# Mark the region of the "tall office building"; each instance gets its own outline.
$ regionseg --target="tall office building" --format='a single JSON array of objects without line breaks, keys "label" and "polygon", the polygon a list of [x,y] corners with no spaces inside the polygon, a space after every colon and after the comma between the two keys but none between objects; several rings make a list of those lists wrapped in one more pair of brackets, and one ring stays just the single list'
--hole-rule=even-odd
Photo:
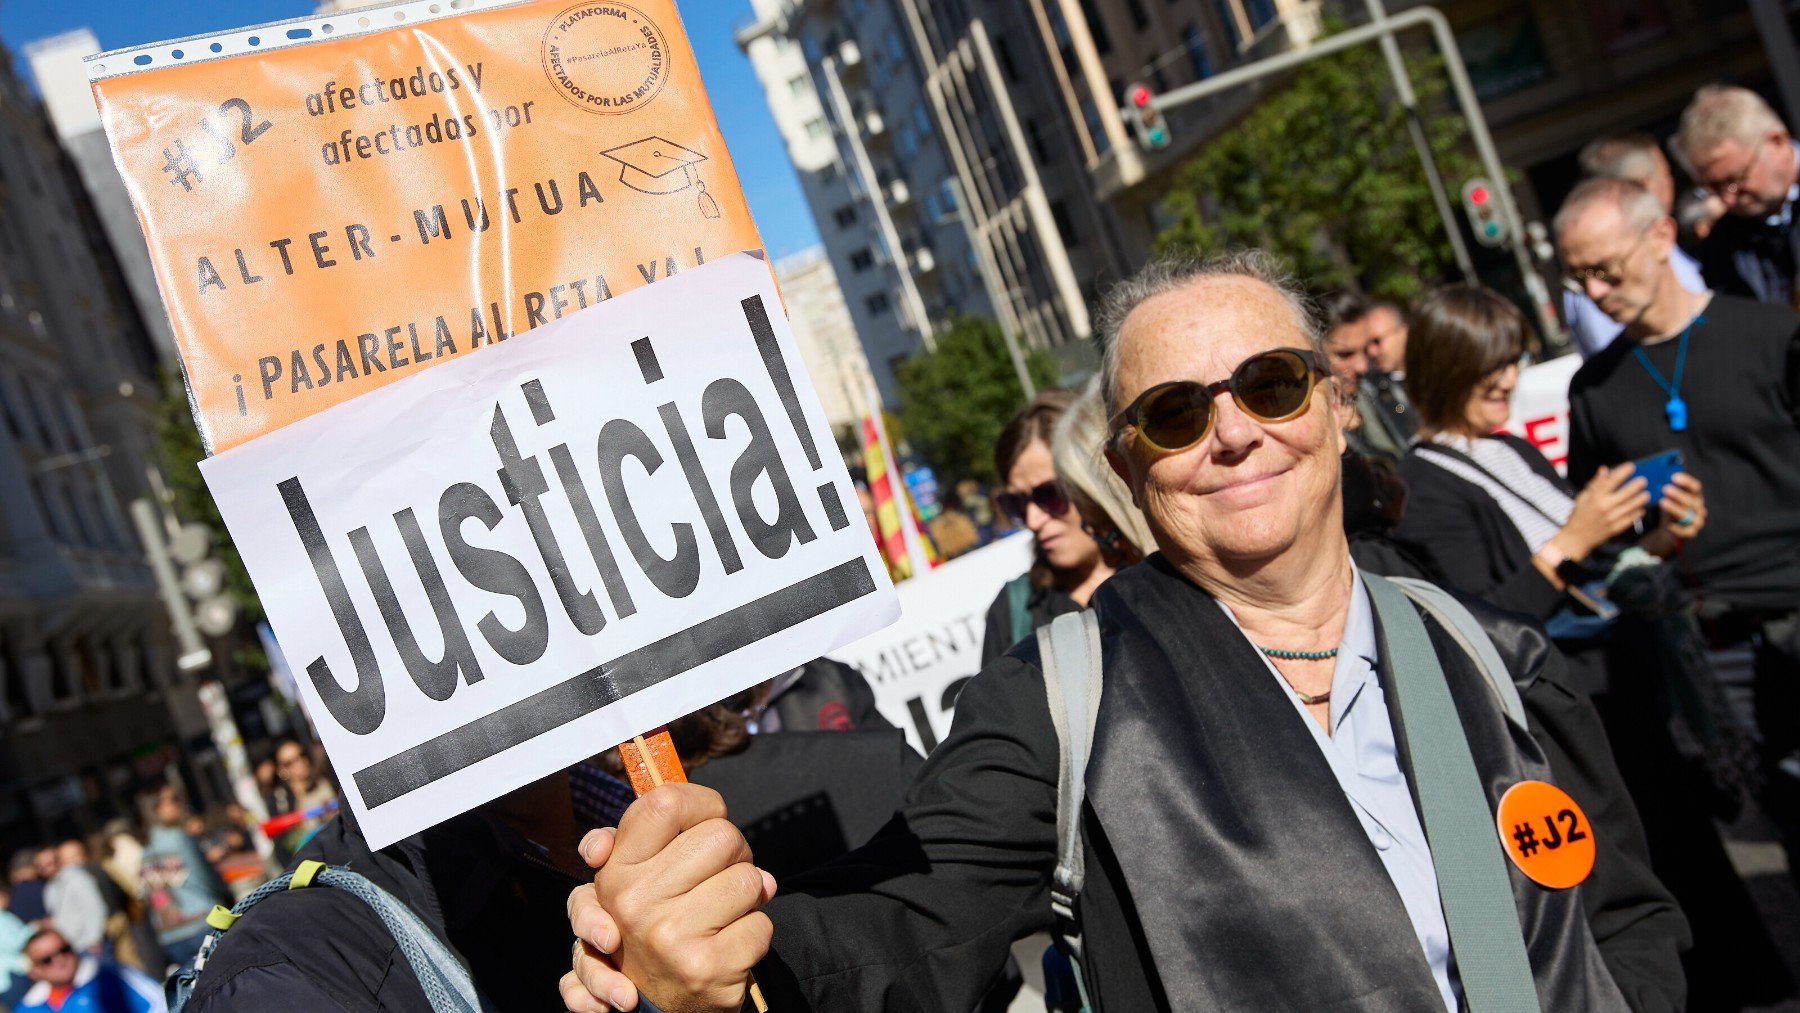
[{"label": "tall office building", "polygon": [[775,261],[774,271],[808,374],[819,395],[830,427],[842,437],[852,433],[868,400],[867,387],[873,380],[844,295],[823,246],[815,246]]},{"label": "tall office building", "polygon": [[147,464],[154,459],[156,353],[127,292],[97,218],[43,112],[0,49],[0,728],[0,842],[14,846],[92,830],[108,815],[133,815],[132,798],[192,757],[210,752],[191,679],[178,673],[165,610],[126,510],[127,501],[148,494]]},{"label": "tall office building", "polygon": [[91,30],[83,28],[29,43],[22,47],[57,138],[73,163],[111,247],[140,320],[164,360],[174,362],[175,342],[139,222],[105,137],[83,59],[102,50]]}]

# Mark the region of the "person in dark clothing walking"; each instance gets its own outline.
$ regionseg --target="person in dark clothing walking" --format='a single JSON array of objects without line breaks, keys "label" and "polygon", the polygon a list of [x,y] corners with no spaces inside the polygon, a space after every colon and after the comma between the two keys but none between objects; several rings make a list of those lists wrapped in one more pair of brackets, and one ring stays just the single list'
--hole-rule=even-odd
[{"label": "person in dark clothing walking", "polygon": [[1800,750],[1800,466],[1800,319],[1789,308],[1722,294],[1688,292],[1672,282],[1667,253],[1675,227],[1639,187],[1597,179],[1575,189],[1554,221],[1565,263],[1604,310],[1626,325],[1621,340],[1584,364],[1571,382],[1569,479],[1581,484],[1604,468],[1672,450],[1680,452],[1687,470],[1703,481],[1715,510],[1704,531],[1683,546],[1676,561],[1709,636],[1720,678],[1743,723],[1759,733],[1766,780],[1762,803],[1783,832],[1790,855],[1800,860],[1800,780],[1791,769]]},{"label": "person in dark clothing walking", "polygon": [[1701,482],[1689,474],[1676,474],[1654,511],[1645,517],[1648,492],[1626,467],[1602,471],[1578,494],[1531,443],[1494,430],[1507,419],[1528,324],[1513,305],[1491,290],[1459,284],[1436,291],[1419,307],[1410,354],[1423,435],[1402,465],[1411,495],[1399,537],[1423,549],[1445,574],[1445,586],[1543,622],[1570,663],[1570,671],[1601,713],[1622,775],[1643,818],[1654,869],[1684,907],[1697,942],[1685,959],[1693,1009],[1727,1009],[1784,997],[1791,983],[1711,820],[1694,816],[1710,810],[1704,774],[1680,756],[1667,726],[1671,703],[1661,669],[1658,629],[1636,615],[1602,618],[1604,590],[1582,591],[1605,581],[1639,518],[1650,531],[1637,540],[1641,562],[1675,553],[1677,523],[1692,509],[1690,537],[1703,531],[1707,512]]}]

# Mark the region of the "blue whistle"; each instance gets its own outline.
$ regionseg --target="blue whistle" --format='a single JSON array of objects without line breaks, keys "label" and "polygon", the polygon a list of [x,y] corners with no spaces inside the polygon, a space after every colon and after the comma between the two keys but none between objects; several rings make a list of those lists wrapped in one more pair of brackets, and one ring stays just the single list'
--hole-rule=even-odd
[{"label": "blue whistle", "polygon": [[1687,428],[1688,420],[1687,406],[1684,400],[1678,397],[1673,397],[1665,403],[1665,412],[1670,427],[1673,432],[1683,432]]}]

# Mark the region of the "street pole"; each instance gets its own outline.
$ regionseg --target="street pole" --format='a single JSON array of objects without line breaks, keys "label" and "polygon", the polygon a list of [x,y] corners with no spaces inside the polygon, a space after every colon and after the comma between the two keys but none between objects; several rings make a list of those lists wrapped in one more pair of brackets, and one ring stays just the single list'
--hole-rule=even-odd
[{"label": "street pole", "polygon": [[834,54],[823,61],[823,70],[827,80],[829,101],[851,149],[851,168],[861,183],[876,219],[879,231],[901,283],[901,293],[914,320],[927,351],[936,351],[936,342],[932,324],[913,277],[910,251],[905,249],[887,207],[887,194],[881,186],[861,138],[862,125],[847,97],[837,70],[837,58]]},{"label": "street pole", "polygon": [[[1423,168],[1434,203],[1445,228],[1458,267],[1466,283],[1475,284],[1477,280],[1472,259],[1433,155],[1403,57],[1392,32],[1384,32],[1379,41],[1392,77],[1397,97],[1403,108],[1409,133]],[[1383,0],[1364,0],[1372,25],[1385,27],[1388,16]]]}]

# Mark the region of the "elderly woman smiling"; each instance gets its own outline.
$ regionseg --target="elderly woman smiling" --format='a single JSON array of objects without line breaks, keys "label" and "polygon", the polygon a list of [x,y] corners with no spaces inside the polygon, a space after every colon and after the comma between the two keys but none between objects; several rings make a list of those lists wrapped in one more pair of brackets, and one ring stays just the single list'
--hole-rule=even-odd
[{"label": "elderly woman smiling", "polygon": [[[1342,447],[1313,318],[1292,285],[1258,255],[1156,264],[1109,294],[1105,389],[1113,419],[1107,451],[1144,512],[1160,552],[1109,579],[1093,596],[1103,682],[1077,826],[1087,877],[1076,905],[1087,1006],[1097,1010],[1403,1010],[1476,1009],[1681,1009],[1683,918],[1644,865],[1641,835],[1589,706],[1563,684],[1561,659],[1536,628],[1483,611],[1479,619],[1523,700],[1524,721],[1508,718],[1496,688],[1446,628],[1352,566],[1340,520],[1337,459]],[[949,738],[933,753],[894,819],[861,850],[774,890],[715,796],[691,785],[659,788],[634,805],[617,829],[590,833],[581,849],[598,876],[570,897],[576,966],[561,984],[570,1009],[738,1010],[753,974],[774,1010],[971,1010],[1017,938],[1052,926],[1060,754],[1038,643],[1027,639],[967,684]],[[1545,886],[1506,862],[1493,818],[1503,793],[1523,781],[1553,781],[1584,807],[1598,857],[1581,887]],[[1429,668],[1468,777],[1448,800],[1477,832],[1426,841],[1419,802],[1454,756],[1414,756],[1397,718],[1395,687],[1424,685],[1418,665],[1396,669],[1398,653]],[[1489,918],[1470,929],[1464,875],[1485,869]],[[1446,804],[1435,786],[1426,818]]]}]

